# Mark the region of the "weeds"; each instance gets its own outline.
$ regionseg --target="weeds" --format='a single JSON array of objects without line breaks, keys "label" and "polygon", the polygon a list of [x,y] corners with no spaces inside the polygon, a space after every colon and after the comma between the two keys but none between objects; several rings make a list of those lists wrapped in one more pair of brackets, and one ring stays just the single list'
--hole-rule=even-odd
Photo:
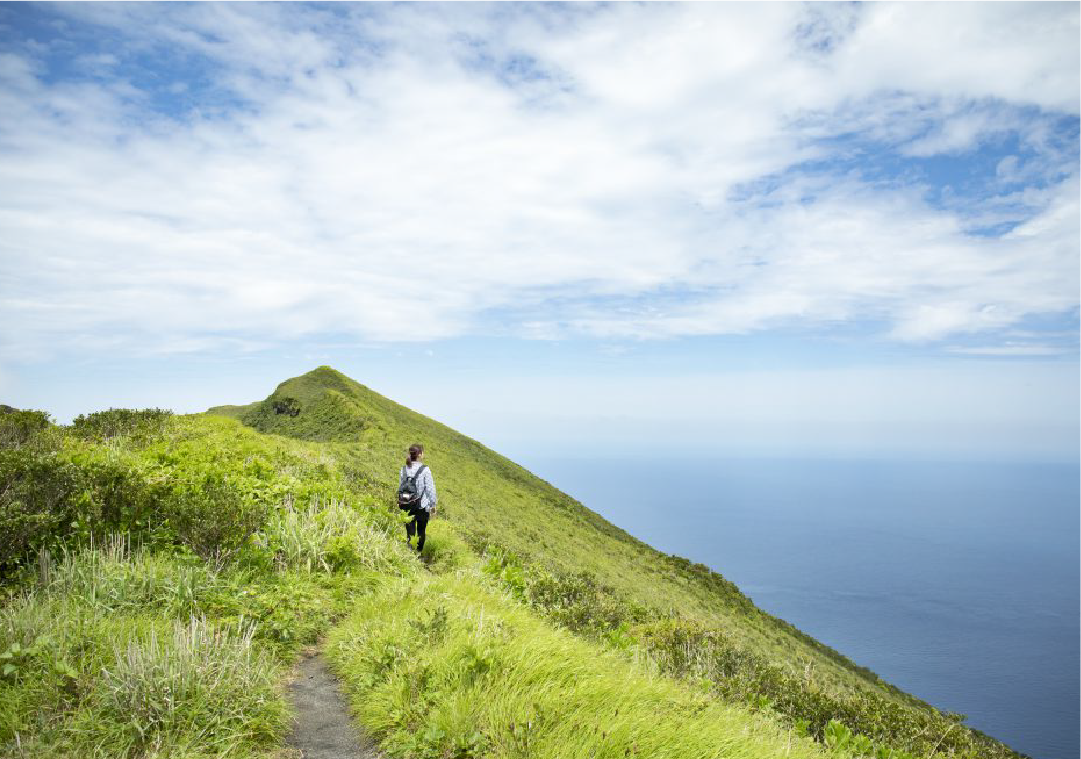
[{"label": "weeds", "polygon": [[279,568],[329,572],[362,568],[373,570],[400,572],[408,557],[394,545],[386,533],[370,525],[363,515],[340,500],[331,500],[324,505],[319,498],[312,498],[306,508],[298,509],[289,501],[270,514],[263,529],[255,537],[255,545],[270,552]]},{"label": "weeds", "polygon": [[152,630],[146,638],[133,640],[115,649],[115,664],[103,670],[103,682],[93,710],[95,716],[114,726],[116,744],[128,752],[179,742],[195,742],[210,747],[234,745],[240,742],[268,743],[283,729],[284,712],[276,691],[276,674],[266,657],[253,650],[254,624],[242,620],[234,626],[217,627],[193,616],[188,623],[176,622],[167,638]]}]

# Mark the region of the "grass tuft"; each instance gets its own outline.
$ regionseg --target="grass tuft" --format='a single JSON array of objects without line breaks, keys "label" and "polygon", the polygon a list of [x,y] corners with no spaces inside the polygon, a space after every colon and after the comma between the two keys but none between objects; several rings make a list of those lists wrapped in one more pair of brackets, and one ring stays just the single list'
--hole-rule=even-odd
[{"label": "grass tuft", "polygon": [[116,727],[115,743],[137,753],[173,743],[197,743],[204,746],[222,748],[249,742],[268,743],[282,730],[286,714],[277,696],[275,671],[265,655],[253,649],[254,624],[242,620],[235,625],[218,627],[194,616],[187,623],[175,622],[170,636],[161,636],[153,629],[146,637],[133,639],[115,649],[115,664],[103,670],[103,683],[93,714]]},{"label": "grass tuft", "polygon": [[331,500],[325,503],[314,496],[306,508],[296,508],[290,500],[269,515],[262,531],[255,536],[255,545],[272,553],[279,569],[328,572],[358,568],[400,574],[412,559],[386,532],[370,524],[366,516],[340,500]]}]

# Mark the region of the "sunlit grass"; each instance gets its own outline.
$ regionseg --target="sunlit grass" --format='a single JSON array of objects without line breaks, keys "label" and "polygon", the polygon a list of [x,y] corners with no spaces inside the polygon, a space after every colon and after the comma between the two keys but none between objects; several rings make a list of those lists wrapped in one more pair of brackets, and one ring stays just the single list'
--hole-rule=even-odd
[{"label": "sunlit grass", "polygon": [[[78,435],[28,422],[0,437],[0,523],[23,542],[0,556],[0,755],[24,757],[149,757],[272,756],[281,746],[288,716],[283,681],[301,646],[315,644],[332,629],[330,654],[351,688],[361,724],[395,757],[651,757],[892,756],[912,744],[953,757],[1010,755],[999,743],[986,753],[969,750],[968,729],[946,720],[950,740],[942,740],[943,716],[930,710],[918,720],[876,698],[927,709],[788,625],[760,612],[730,583],[703,567],[655,552],[498,454],[327,369],[282,385],[298,392],[300,414],[255,415],[278,433],[334,440],[322,443],[254,431],[231,418],[111,412],[88,420]],[[420,439],[440,487],[440,517],[432,521],[422,557],[406,548],[401,514],[392,504],[402,448]],[[319,382],[328,377],[335,395],[323,398]],[[890,740],[872,743],[853,728]],[[792,685],[813,670],[807,689]],[[813,726],[820,744],[804,736]]]},{"label": "sunlit grass", "polygon": [[401,583],[361,602],[351,617],[331,634],[327,652],[349,687],[360,720],[379,737],[392,756],[471,756],[567,759],[632,756],[701,759],[708,757],[823,756],[823,749],[744,709],[718,702],[699,689],[679,685],[617,653],[606,650],[549,627],[521,607],[481,588],[475,576],[465,573]]}]

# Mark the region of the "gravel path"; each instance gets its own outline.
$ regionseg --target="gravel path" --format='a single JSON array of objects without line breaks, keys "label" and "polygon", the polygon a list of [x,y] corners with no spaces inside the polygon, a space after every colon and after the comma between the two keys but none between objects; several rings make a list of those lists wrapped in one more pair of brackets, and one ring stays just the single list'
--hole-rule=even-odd
[{"label": "gravel path", "polygon": [[338,679],[328,670],[321,656],[317,654],[305,657],[298,666],[296,679],[290,684],[290,693],[297,715],[293,731],[287,740],[287,745],[298,752],[301,759],[383,759],[383,755],[376,751],[373,742],[361,733],[348,711]]}]

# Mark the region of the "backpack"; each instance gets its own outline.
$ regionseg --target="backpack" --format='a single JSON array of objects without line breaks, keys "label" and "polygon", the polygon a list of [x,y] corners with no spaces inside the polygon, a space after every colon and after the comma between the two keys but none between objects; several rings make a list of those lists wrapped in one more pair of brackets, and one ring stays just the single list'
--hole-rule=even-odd
[{"label": "backpack", "polygon": [[406,476],[398,491],[397,500],[399,508],[403,510],[410,511],[421,506],[421,493],[417,485],[417,479],[422,473],[427,465],[421,464],[414,474]]}]

